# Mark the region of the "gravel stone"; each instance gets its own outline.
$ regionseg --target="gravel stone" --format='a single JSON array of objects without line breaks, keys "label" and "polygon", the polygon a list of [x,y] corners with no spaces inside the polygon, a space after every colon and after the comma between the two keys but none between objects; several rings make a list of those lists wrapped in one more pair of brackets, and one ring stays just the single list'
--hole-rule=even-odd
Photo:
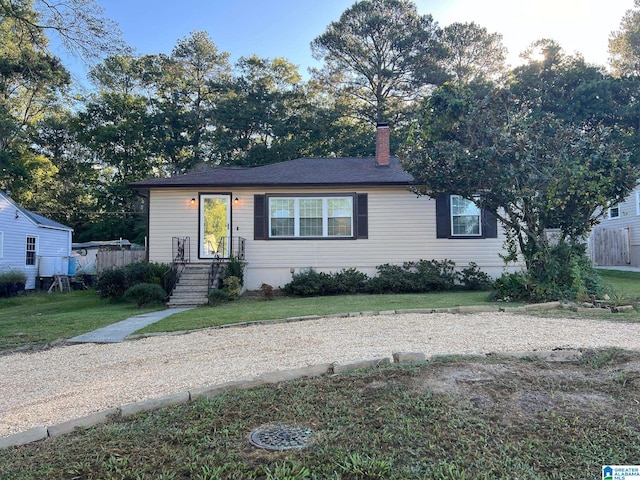
[{"label": "gravel stone", "polygon": [[44,425],[56,425],[100,411],[195,389],[202,389],[231,381],[254,378],[265,373],[327,363],[341,363],[382,356],[390,357],[392,352],[422,352],[428,356],[441,354],[473,354],[551,350],[559,348],[587,348],[614,347],[640,350],[640,324],[583,319],[542,318],[502,312],[471,314],[405,314],[313,319],[299,322],[249,326],[242,328],[213,328],[182,335],[155,336],[116,344],[84,344],[56,347],[49,350],[0,356],[0,438]]}]

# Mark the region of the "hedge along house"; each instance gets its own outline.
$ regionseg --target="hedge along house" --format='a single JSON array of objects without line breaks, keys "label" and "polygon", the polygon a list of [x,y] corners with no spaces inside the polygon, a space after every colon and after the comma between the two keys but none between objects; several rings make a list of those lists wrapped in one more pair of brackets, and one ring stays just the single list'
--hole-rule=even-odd
[{"label": "hedge along house", "polygon": [[[36,277],[49,276],[56,274],[68,275],[68,261],[71,254],[73,229],[23,208],[16,203],[5,193],[0,190],[0,271],[7,270],[17,270],[25,273],[27,277],[26,289],[36,289]],[[41,271],[45,264],[49,267],[50,273]]]},{"label": "hedge along house", "polygon": [[148,232],[149,260],[156,262],[211,262],[216,256],[245,255],[245,287],[251,290],[260,288],[262,282],[278,288],[291,281],[293,275],[310,268],[328,273],[351,267],[374,276],[378,265],[423,259],[452,260],[462,269],[473,261],[489,274],[499,275],[504,265],[500,255],[505,238],[494,216],[477,209],[473,203],[455,195],[441,195],[437,200],[412,193],[413,177],[403,170],[400,160],[389,155],[389,126],[378,125],[376,136],[376,156],[363,158],[303,158],[252,168],[220,168],[168,178],[140,181],[129,186],[148,198]]}]

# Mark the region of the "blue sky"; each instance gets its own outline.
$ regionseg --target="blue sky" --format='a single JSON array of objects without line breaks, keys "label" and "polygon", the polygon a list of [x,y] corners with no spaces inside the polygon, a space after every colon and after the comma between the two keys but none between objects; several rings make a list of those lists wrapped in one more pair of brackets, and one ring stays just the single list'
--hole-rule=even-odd
[{"label": "blue sky", "polygon": [[[338,20],[342,12],[353,4],[355,0],[99,0],[107,16],[119,24],[124,40],[139,54],[170,53],[179,39],[187,37],[193,30],[206,30],[219,49],[230,53],[232,62],[243,56],[256,54],[262,57],[283,57],[300,66],[300,72],[305,75],[308,67],[315,64],[311,54],[309,43],[324,31],[331,21]],[[607,46],[609,34],[618,28],[624,12],[633,7],[633,0],[490,0],[414,0],[421,14],[430,13],[442,27],[454,22],[474,21],[491,31],[501,33],[509,51],[511,64],[518,62],[518,54],[532,42],[540,38],[552,38],[558,41],[568,53],[580,51],[588,61],[604,65],[607,60]],[[78,62],[67,59],[60,51],[56,52],[81,81],[84,73]]]}]

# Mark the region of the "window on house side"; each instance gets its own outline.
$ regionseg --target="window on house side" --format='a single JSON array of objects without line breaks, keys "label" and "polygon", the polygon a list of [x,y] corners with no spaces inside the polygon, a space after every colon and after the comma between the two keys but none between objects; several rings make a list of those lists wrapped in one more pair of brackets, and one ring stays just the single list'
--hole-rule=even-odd
[{"label": "window on house side", "polygon": [[35,266],[36,264],[37,239],[38,237],[32,236],[26,236],[26,254],[25,265],[30,266]]},{"label": "window on house side", "polygon": [[608,209],[608,218],[611,219],[619,218],[620,216],[620,207],[621,206],[617,205]]},{"label": "window on house side", "polygon": [[481,212],[475,203],[458,195],[451,195],[451,232],[452,236],[482,236],[481,225]]},{"label": "window on house side", "polygon": [[637,191],[636,194],[636,211],[637,215],[640,215],[640,191]]},{"label": "window on house side", "polygon": [[4,247],[3,238],[3,232],[0,232],[0,258],[3,258],[3,245]]},{"label": "window on house side", "polygon": [[271,197],[269,201],[269,219],[270,225],[269,230],[271,238],[318,238],[353,237],[353,197],[298,197],[288,198]]}]

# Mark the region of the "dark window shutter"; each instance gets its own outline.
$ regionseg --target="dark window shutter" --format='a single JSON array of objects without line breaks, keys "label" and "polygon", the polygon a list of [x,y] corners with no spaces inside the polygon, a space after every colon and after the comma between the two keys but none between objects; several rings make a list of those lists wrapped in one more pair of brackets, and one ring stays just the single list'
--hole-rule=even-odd
[{"label": "dark window shutter", "polygon": [[266,195],[254,195],[254,240],[264,240],[268,239],[268,225],[266,211]]},{"label": "dark window shutter", "polygon": [[439,194],[436,198],[436,230],[437,238],[450,238],[451,234],[450,215],[450,198],[449,194]]},{"label": "dark window shutter", "polygon": [[356,199],[356,238],[364,239],[368,239],[368,198],[367,194],[357,194]]},{"label": "dark window shutter", "polygon": [[483,238],[498,238],[498,232],[497,219],[495,215],[491,212],[483,209]]}]

